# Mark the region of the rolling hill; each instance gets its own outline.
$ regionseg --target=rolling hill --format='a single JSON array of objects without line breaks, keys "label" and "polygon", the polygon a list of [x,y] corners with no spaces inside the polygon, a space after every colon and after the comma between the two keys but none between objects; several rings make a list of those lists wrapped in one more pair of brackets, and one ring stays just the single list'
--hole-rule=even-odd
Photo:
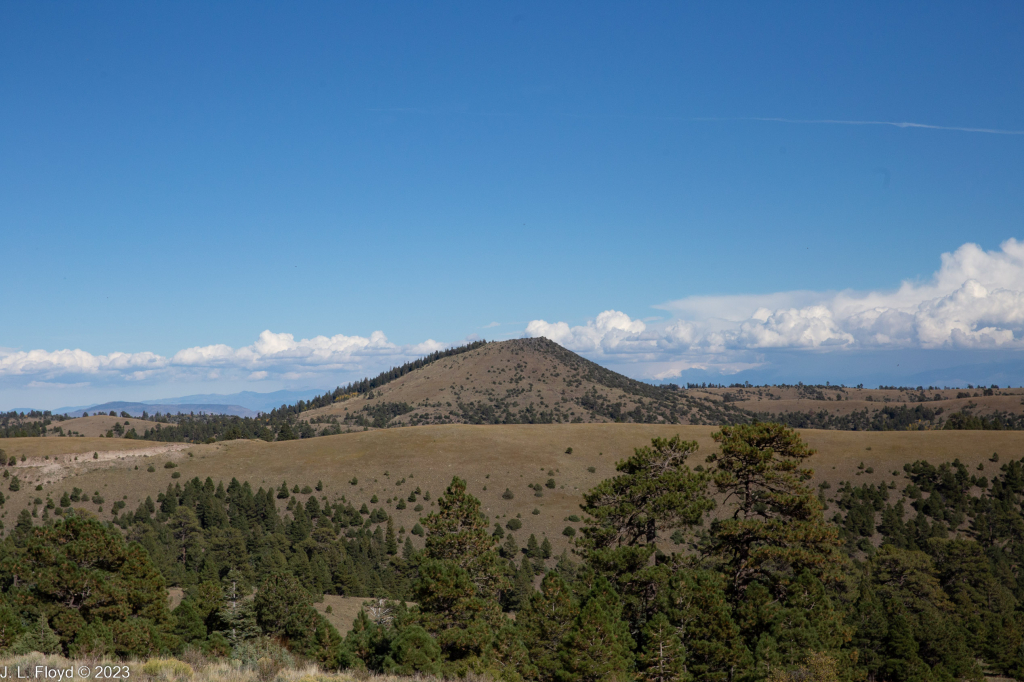
[{"label": "rolling hill", "polygon": [[625,422],[638,423],[720,424],[750,421],[750,414],[711,395],[690,396],[686,391],[640,382],[602,367],[543,337],[488,343],[463,353],[444,357],[364,393],[339,396],[333,404],[301,413],[301,419],[317,425],[336,421],[341,425],[383,427],[434,424],[525,424]]},{"label": "rolling hill", "polygon": [[839,386],[813,386],[800,384],[783,386],[749,386],[722,388],[696,388],[686,390],[692,397],[716,401],[748,411],[764,421],[780,421],[794,427],[872,430],[918,428],[941,428],[951,415],[960,414],[993,421],[998,419],[1004,428],[1024,428],[1024,388],[973,388],[969,389],[899,388],[868,389]]},{"label": "rolling hill", "polygon": [[[269,443],[257,440],[236,440],[207,445],[166,444],[135,440],[88,438],[13,438],[0,441],[7,454],[18,461],[6,470],[21,481],[20,491],[3,490],[8,499],[0,514],[7,531],[22,508],[37,509],[76,487],[103,500],[97,504],[86,499],[76,506],[109,520],[113,502],[122,500],[130,511],[148,497],[155,499],[170,484],[195,477],[227,483],[233,477],[254,487],[313,486],[322,481],[323,491],[315,495],[385,509],[406,532],[433,507],[429,500],[418,511],[413,504],[398,505],[417,487],[436,498],[456,474],[469,482],[469,491],[482,501],[485,513],[496,523],[519,518],[523,528],[515,533],[521,545],[530,534],[549,538],[558,554],[569,546],[562,530],[580,523],[566,519],[578,513],[583,492],[615,473],[615,463],[655,437],[681,436],[699,442],[700,450],[690,463],[696,465],[717,448],[711,438],[716,427],[612,423],[544,425],[445,425],[381,430]],[[808,462],[817,482],[904,483],[903,465],[923,458],[936,464],[958,458],[972,469],[988,467],[993,451],[1013,460],[1024,454],[1024,431],[919,431],[864,432],[805,430],[800,433],[817,452]],[[503,497],[506,487],[514,494],[510,500]]]}]

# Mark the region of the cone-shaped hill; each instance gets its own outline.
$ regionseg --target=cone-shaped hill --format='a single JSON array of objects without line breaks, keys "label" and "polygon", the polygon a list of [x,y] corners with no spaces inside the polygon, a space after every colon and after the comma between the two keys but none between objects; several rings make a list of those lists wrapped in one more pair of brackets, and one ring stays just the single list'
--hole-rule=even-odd
[{"label": "cone-shaped hill", "polygon": [[612,371],[582,357],[543,337],[486,343],[465,352],[442,357],[360,394],[337,395],[332,404],[302,413],[301,418],[324,426],[337,420],[339,425],[381,427],[444,423],[497,424],[580,423],[611,422],[705,424],[746,423],[752,414],[710,397],[690,397],[686,391],[643,383]]}]

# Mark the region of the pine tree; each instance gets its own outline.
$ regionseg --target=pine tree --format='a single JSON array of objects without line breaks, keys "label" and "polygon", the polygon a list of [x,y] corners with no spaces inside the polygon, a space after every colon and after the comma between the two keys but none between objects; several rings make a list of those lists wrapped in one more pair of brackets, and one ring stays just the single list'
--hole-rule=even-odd
[{"label": "pine tree", "polygon": [[467,572],[477,588],[480,596],[493,599],[508,586],[507,579],[499,564],[497,554],[493,549],[496,540],[488,533],[489,523],[486,517],[481,513],[479,500],[466,493],[466,482],[456,476],[437,502],[439,510],[421,521],[427,530],[425,547],[426,555],[430,559],[450,561]]},{"label": "pine tree", "polygon": [[616,465],[619,476],[605,480],[585,494],[582,508],[588,516],[582,537],[577,542],[589,568],[612,582],[623,600],[623,612],[633,634],[638,635],[645,622],[651,618],[674,570],[669,566],[653,561],[659,539],[663,541],[674,532],[697,525],[715,505],[707,490],[711,474],[691,470],[686,464],[688,457],[697,450],[697,442],[681,441],[678,436],[671,439],[654,438],[649,446],[634,449],[634,455]]},{"label": "pine tree", "polygon": [[806,484],[813,472],[799,467],[800,462],[813,454],[795,431],[778,424],[758,423],[724,428],[712,436],[720,445],[720,452],[707,459],[715,463],[714,484],[731,516],[713,524],[705,552],[723,559],[723,567],[732,580],[732,589],[740,595],[752,581],[766,581],[777,594],[784,594],[788,581],[806,569],[829,586],[838,584],[844,563],[838,549],[840,545],[837,531],[825,523],[820,504],[812,489]]},{"label": "pine tree", "polygon": [[542,558],[542,553],[540,547],[536,539],[534,534],[531,534],[527,540],[526,551],[526,556],[531,559]]},{"label": "pine tree", "polygon": [[385,661],[383,667],[385,671],[395,675],[411,676],[416,675],[436,675],[440,673],[441,667],[442,652],[435,639],[420,626],[413,624],[402,628],[390,646],[390,654]]},{"label": "pine tree", "polygon": [[520,551],[513,535],[509,534],[502,545],[500,551],[502,557],[509,560],[513,560],[519,557]]},{"label": "pine tree", "polygon": [[443,654],[446,674],[464,674],[469,671],[481,672],[495,633],[506,622],[497,603],[492,599],[479,596],[478,589],[467,571],[452,560],[427,559],[420,567],[420,579],[413,594],[420,607],[418,624],[435,636]]},{"label": "pine tree", "polygon": [[673,682],[692,678],[686,671],[684,649],[677,633],[664,613],[659,612],[648,623],[643,631],[641,652],[639,656],[638,665],[640,670],[639,679],[646,682]]},{"label": "pine tree", "polygon": [[523,604],[516,618],[516,624],[529,654],[529,659],[537,670],[538,679],[547,681],[556,679],[562,670],[561,651],[563,642],[571,630],[580,610],[568,585],[562,577],[555,573],[548,573],[542,581],[539,592],[533,592]]},{"label": "pine tree", "polygon": [[34,627],[24,632],[11,647],[10,654],[21,655],[32,652],[37,652],[49,655],[62,653],[63,649],[60,638],[50,627],[44,614],[39,616]]},{"label": "pine tree", "polygon": [[0,650],[5,650],[14,643],[24,630],[21,620],[16,610],[9,604],[5,602],[0,602]]},{"label": "pine tree", "polygon": [[[74,516],[35,530],[28,540],[20,566],[21,576],[29,591],[27,596],[49,615],[49,622],[62,642],[69,643],[85,625],[103,622],[113,631],[116,655],[142,655],[158,645],[154,642],[170,631],[171,619],[167,606],[165,580],[150,560],[146,551],[137,544],[127,544],[121,535],[95,520]],[[77,609],[82,604],[98,604],[103,608]]]},{"label": "pine tree", "polygon": [[634,644],[626,623],[621,617],[621,603],[607,579],[599,577],[587,597],[560,651],[562,669],[557,677],[566,682],[592,682],[626,676],[633,663],[632,649]]},{"label": "pine tree", "polygon": [[175,634],[185,643],[201,642],[206,639],[208,633],[204,620],[192,599],[184,599],[173,611],[176,621]]},{"label": "pine tree", "polygon": [[385,540],[386,553],[390,556],[395,556],[398,552],[398,546],[394,526],[393,520],[389,515],[387,523],[386,539]]},{"label": "pine tree", "polygon": [[802,659],[808,646],[824,654],[835,653],[852,634],[831,599],[843,587],[842,576],[846,561],[839,551],[840,543],[837,530],[825,522],[818,498],[807,484],[813,472],[800,468],[800,463],[813,453],[793,430],[778,424],[759,423],[724,428],[713,435],[721,450],[707,459],[717,465],[712,478],[729,516],[714,522],[701,549],[728,579],[727,594],[738,606],[743,638],[760,671],[779,665],[794,665]]},{"label": "pine tree", "polygon": [[503,607],[511,611],[519,611],[534,592],[533,584],[534,574],[533,568],[528,559],[523,557],[520,568],[515,568],[512,563],[513,571],[511,588],[504,593]]},{"label": "pine tree", "polygon": [[698,680],[728,679],[732,671],[748,668],[752,659],[743,642],[740,629],[734,620],[732,607],[726,596],[724,576],[716,572],[701,570],[683,570],[676,573],[665,588],[665,598],[662,608],[672,624],[677,627],[687,654],[687,669]]}]

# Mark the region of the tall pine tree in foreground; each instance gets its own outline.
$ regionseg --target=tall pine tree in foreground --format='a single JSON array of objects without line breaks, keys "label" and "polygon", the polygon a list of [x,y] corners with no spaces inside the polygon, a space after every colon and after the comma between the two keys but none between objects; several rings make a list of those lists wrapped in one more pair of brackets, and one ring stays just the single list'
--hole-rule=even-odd
[{"label": "tall pine tree in foreground", "polygon": [[580,507],[588,516],[578,547],[591,570],[611,581],[623,601],[623,612],[633,634],[637,635],[656,610],[671,577],[680,566],[652,561],[660,542],[665,543],[674,531],[695,527],[715,505],[707,490],[710,477],[708,473],[691,470],[685,461],[699,448],[696,442],[680,440],[678,436],[671,439],[654,438],[649,446],[634,449],[633,455],[615,466],[620,475],[603,481],[584,495],[585,503]]},{"label": "tall pine tree in foreground", "polygon": [[755,674],[764,675],[774,668],[797,666],[809,650],[834,655],[849,663],[840,652],[852,634],[835,602],[845,586],[842,573],[847,563],[841,552],[838,531],[824,521],[820,501],[807,484],[813,473],[800,464],[813,453],[794,431],[779,424],[757,423],[723,428],[712,436],[721,448],[707,460],[714,465],[713,482],[726,514],[712,523],[701,548],[708,563],[727,577],[726,593],[738,610],[737,617],[745,644],[754,657]]},{"label": "tall pine tree in foreground", "polygon": [[500,596],[509,586],[504,565],[494,548],[496,540],[488,531],[488,521],[480,511],[480,501],[466,493],[466,482],[456,476],[446,491],[438,500],[439,510],[421,521],[427,531],[424,560],[420,567],[420,580],[413,593],[419,605],[418,624],[435,637],[442,653],[441,669],[445,674],[463,676],[470,672],[481,673],[491,665],[489,658],[495,634],[506,624],[500,609]]}]

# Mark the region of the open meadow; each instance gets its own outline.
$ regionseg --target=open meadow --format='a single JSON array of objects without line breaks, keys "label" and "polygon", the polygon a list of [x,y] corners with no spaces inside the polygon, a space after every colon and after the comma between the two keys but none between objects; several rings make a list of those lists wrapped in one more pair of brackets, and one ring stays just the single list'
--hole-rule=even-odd
[{"label": "open meadow", "polygon": [[[711,436],[718,428],[705,426],[613,424],[558,424],[554,425],[444,425],[385,429],[300,440],[272,442],[240,440],[198,445],[114,439],[30,438],[5,440],[0,445],[19,461],[8,472],[21,480],[21,490],[11,493],[1,515],[8,529],[21,508],[39,508],[76,487],[103,499],[103,503],[83,502],[73,505],[108,520],[114,500],[123,500],[129,510],[173,484],[190,478],[248,481],[253,488],[323,485],[317,495],[333,502],[343,497],[355,506],[381,507],[394,517],[396,527],[408,532],[428,512],[454,475],[467,480],[469,492],[481,499],[485,514],[503,525],[517,517],[523,526],[514,533],[521,546],[530,534],[550,539],[556,555],[569,546],[564,530],[581,524],[566,519],[578,513],[583,493],[615,472],[615,463],[656,437],[680,436],[700,444],[690,466],[698,465],[716,448]],[[914,431],[868,432],[802,430],[802,437],[818,452],[807,461],[818,482],[880,483],[902,478],[904,464],[923,459],[935,464],[960,458],[971,470],[999,467],[988,461],[997,452],[1003,461],[1024,457],[1024,431]],[[417,487],[422,492],[415,503],[404,502]]]}]

